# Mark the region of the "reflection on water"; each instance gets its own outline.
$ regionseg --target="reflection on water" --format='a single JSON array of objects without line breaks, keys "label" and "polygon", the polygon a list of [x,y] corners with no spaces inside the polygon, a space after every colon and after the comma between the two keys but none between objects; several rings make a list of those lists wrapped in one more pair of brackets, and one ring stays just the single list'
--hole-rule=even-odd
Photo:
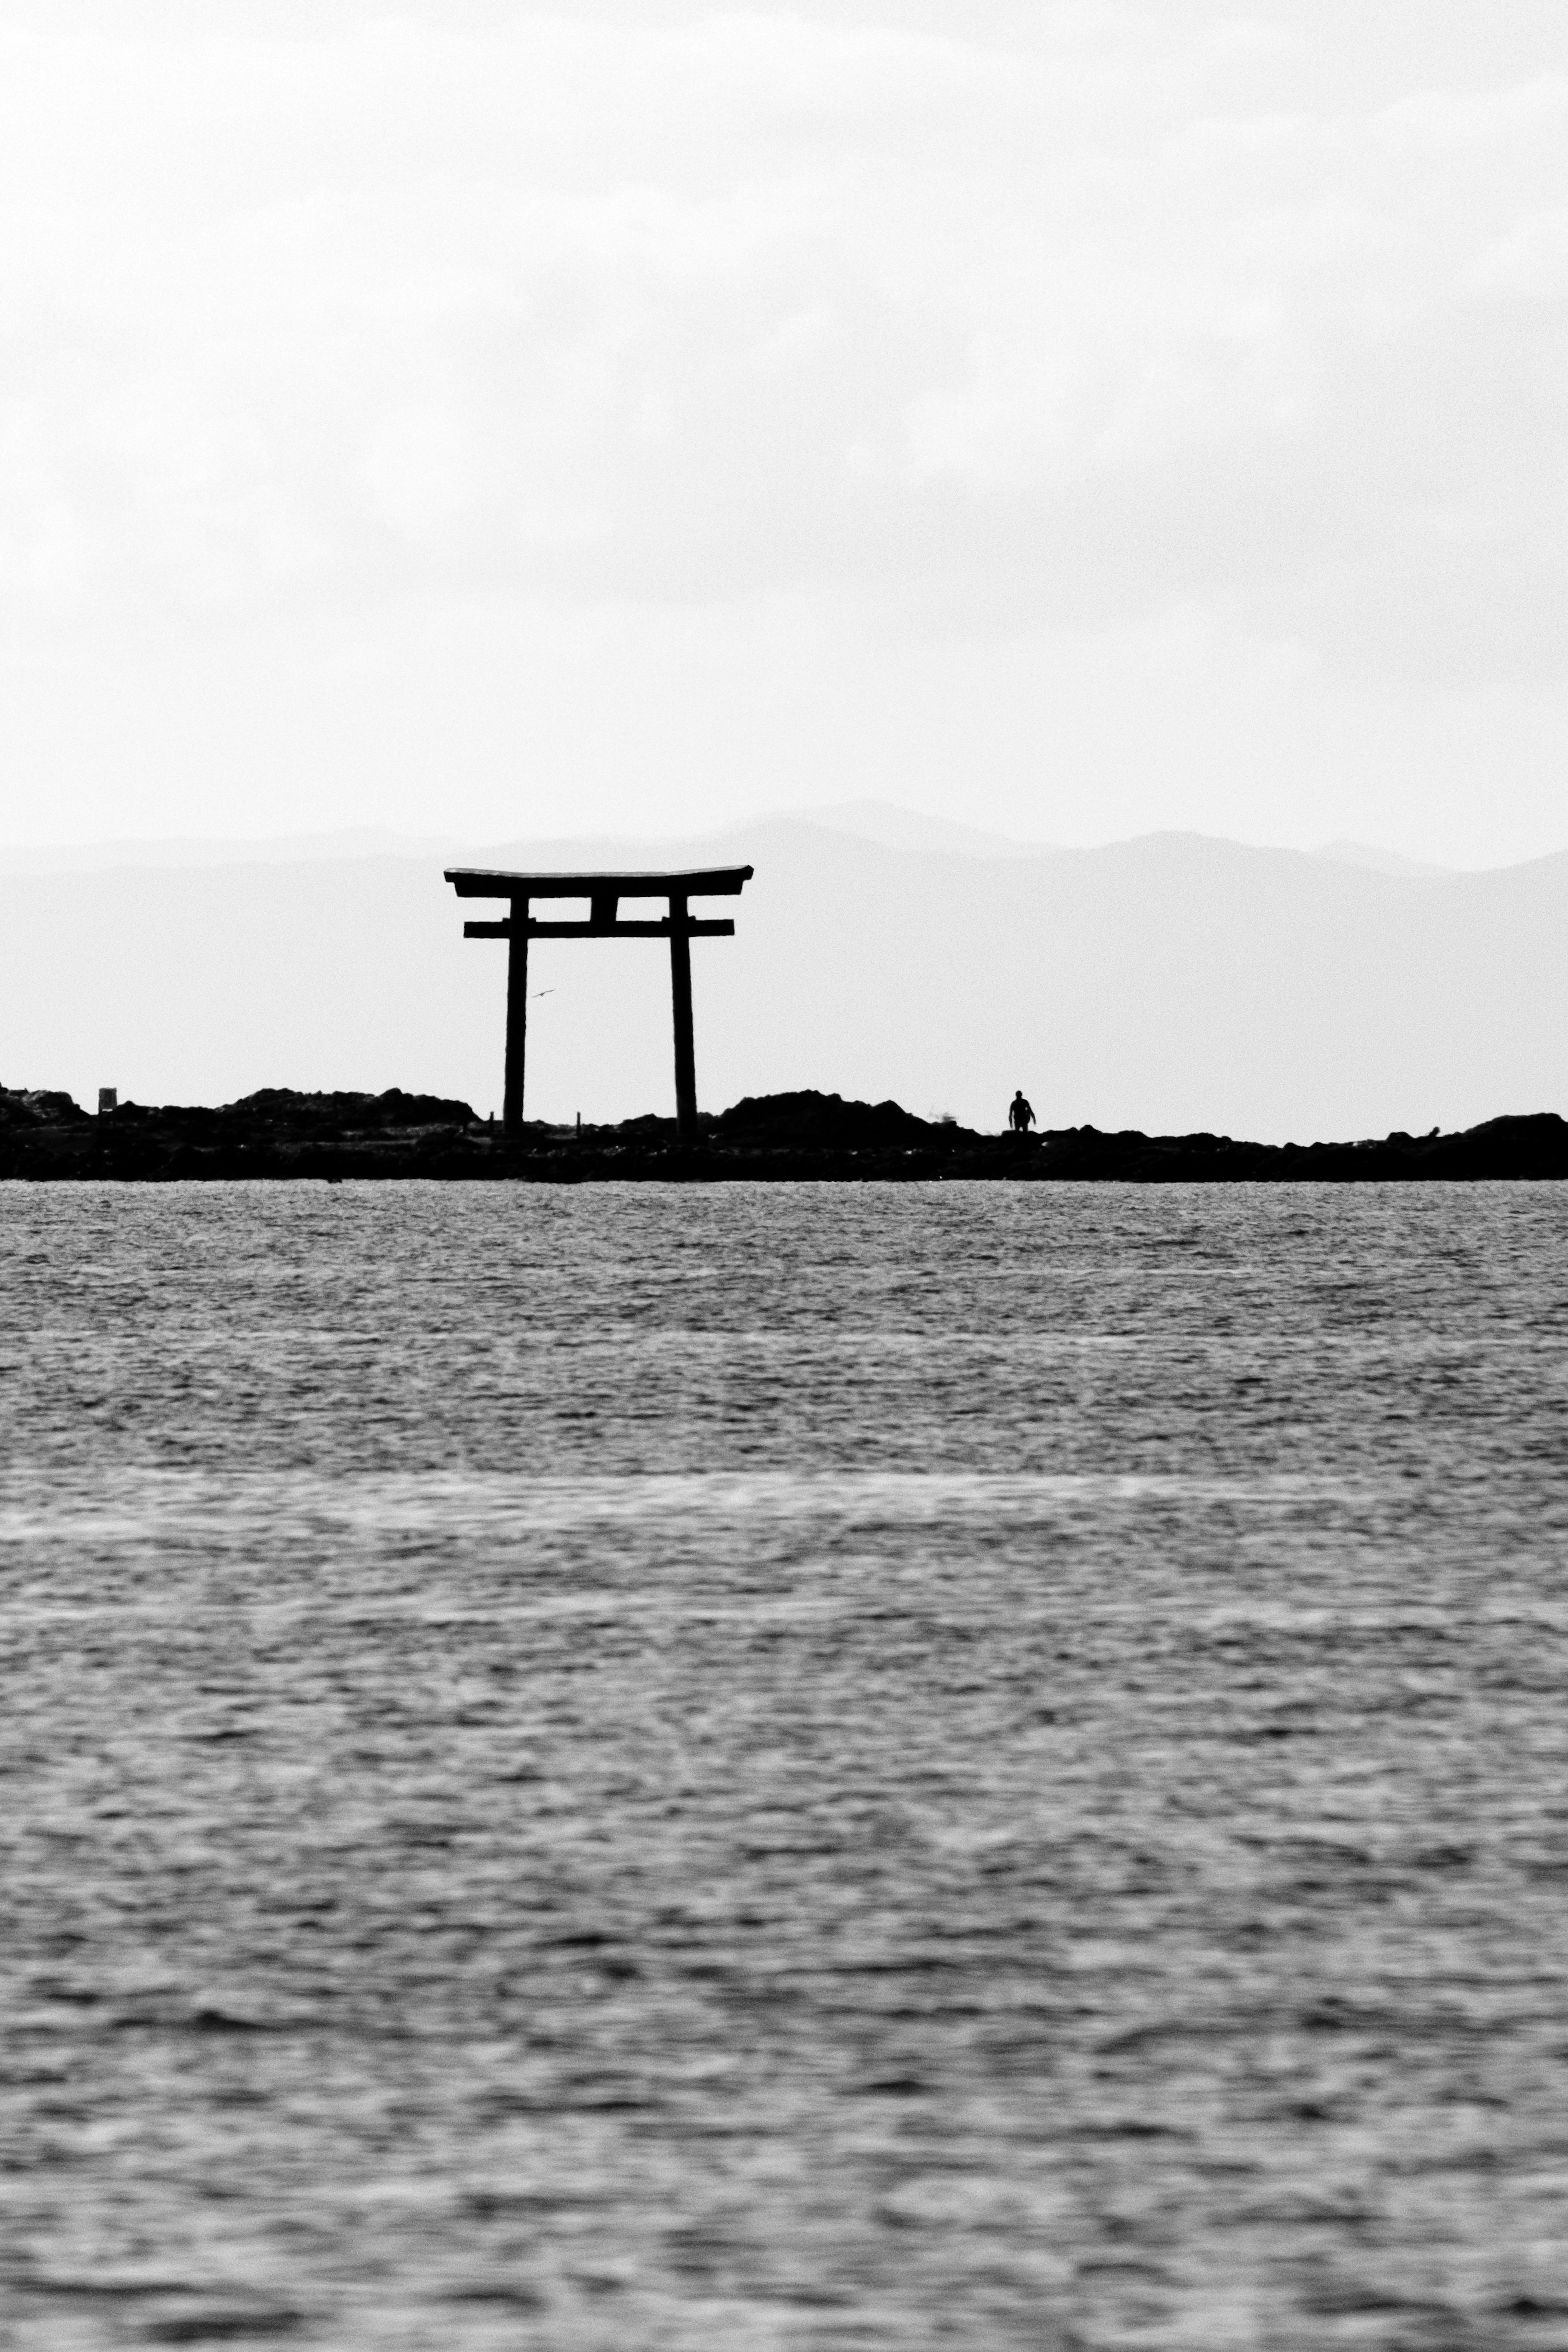
[{"label": "reflection on water", "polygon": [[114,1188],[5,1188],[1,1204],[2,1934],[0,2343],[22,2352],[268,2338],[339,2347],[1437,2347],[1494,2352],[1568,2345],[1568,2001],[1563,1980],[1568,1195],[1552,1187],[1394,1190]]}]

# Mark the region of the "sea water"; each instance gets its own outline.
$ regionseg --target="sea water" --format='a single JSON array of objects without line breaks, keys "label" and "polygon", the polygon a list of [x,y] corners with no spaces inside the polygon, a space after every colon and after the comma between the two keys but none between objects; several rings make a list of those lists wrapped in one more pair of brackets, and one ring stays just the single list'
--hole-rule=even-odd
[{"label": "sea water", "polygon": [[1568,2340],[1568,1188],[357,1186],[0,1187],[0,2344],[20,2352],[268,2339],[347,2351],[859,2352],[887,2347],[1525,2352]]}]

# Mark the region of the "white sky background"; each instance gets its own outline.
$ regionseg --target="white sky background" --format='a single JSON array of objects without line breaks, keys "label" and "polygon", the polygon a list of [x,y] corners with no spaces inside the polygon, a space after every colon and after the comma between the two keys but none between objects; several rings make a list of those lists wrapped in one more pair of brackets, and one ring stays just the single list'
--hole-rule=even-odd
[{"label": "white sky background", "polygon": [[381,825],[469,836],[716,826],[761,809],[872,795],[1045,840],[1091,841],[1173,825],[1304,845],[1344,833],[1464,865],[1507,861],[1568,845],[1568,12],[1559,0],[857,0],[741,12],[631,5],[0,5],[0,834],[12,842]]}]

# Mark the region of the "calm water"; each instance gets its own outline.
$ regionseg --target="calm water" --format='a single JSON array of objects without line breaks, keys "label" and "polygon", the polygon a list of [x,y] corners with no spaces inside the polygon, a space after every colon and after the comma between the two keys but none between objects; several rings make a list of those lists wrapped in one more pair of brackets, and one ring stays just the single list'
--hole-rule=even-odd
[{"label": "calm water", "polygon": [[550,1189],[1,1187],[0,1758],[0,2344],[22,2352],[274,2338],[340,2351],[837,2351],[887,2347],[1523,2352],[1568,2346],[1568,1189]]}]

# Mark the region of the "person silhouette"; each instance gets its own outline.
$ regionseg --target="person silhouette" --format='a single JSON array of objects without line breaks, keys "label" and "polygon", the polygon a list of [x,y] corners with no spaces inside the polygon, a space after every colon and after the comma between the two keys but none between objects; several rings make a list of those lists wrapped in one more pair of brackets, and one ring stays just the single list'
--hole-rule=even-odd
[{"label": "person silhouette", "polygon": [[1013,1132],[1023,1137],[1037,1119],[1032,1107],[1019,1089],[1016,1093],[1008,1111],[1008,1124]]}]

